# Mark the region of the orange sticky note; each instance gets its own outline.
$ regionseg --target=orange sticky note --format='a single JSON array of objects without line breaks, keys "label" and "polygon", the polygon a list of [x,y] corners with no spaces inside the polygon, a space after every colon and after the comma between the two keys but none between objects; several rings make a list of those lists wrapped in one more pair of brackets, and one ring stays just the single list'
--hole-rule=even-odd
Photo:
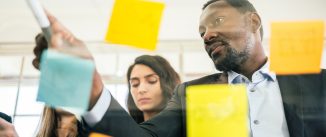
[{"label": "orange sticky note", "polygon": [[88,136],[91,137],[113,137],[111,136],[98,133],[92,133]]},{"label": "orange sticky note", "polygon": [[275,72],[277,74],[298,74],[315,73],[319,73],[320,71],[322,52],[323,47],[324,29],[324,21],[303,21],[301,22],[278,22],[272,23],[271,28],[270,53],[270,70]]},{"label": "orange sticky note", "polygon": [[191,86],[187,87],[186,96],[187,106],[186,104],[187,122],[187,136],[190,137],[248,137],[248,104],[245,85],[234,85],[221,84],[217,85],[201,85]]},{"label": "orange sticky note", "polygon": [[157,42],[159,29],[162,13],[164,8],[164,4],[162,3],[145,0],[116,0],[114,6],[112,14],[107,33],[105,39],[106,42],[117,44],[122,44],[127,45],[138,48],[150,50],[155,50]]}]

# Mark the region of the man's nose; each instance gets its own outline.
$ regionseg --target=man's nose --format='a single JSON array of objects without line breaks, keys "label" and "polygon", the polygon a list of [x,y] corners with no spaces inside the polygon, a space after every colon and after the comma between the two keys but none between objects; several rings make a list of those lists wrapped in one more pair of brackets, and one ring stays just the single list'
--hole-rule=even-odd
[{"label": "man's nose", "polygon": [[215,32],[211,30],[207,30],[204,35],[203,38],[205,45],[209,45],[210,42],[214,41],[214,39],[216,39],[218,35],[217,32]]}]

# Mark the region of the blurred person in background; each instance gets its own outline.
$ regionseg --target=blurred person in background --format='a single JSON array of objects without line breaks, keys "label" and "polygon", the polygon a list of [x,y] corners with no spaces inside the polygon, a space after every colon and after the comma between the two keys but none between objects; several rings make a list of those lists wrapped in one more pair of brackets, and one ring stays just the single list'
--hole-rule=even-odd
[{"label": "blurred person in background", "polygon": [[[48,106],[45,106],[42,113],[41,119],[36,137],[76,137],[87,136],[87,134],[82,128],[81,124],[77,119],[75,115],[66,111]],[[40,64],[41,56],[43,51],[48,48],[48,43],[42,33],[40,33],[35,37],[35,41],[36,45],[34,49],[34,53],[35,57],[32,62],[33,66],[37,69],[40,70]]]}]

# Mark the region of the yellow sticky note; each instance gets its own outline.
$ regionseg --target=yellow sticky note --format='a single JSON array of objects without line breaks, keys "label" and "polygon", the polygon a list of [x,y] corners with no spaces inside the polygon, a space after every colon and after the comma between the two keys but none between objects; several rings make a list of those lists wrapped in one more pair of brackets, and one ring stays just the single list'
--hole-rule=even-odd
[{"label": "yellow sticky note", "polygon": [[296,74],[315,73],[319,73],[320,71],[322,52],[323,47],[324,29],[324,21],[303,21],[301,22],[278,22],[272,23],[271,28],[270,53],[270,70],[275,72],[277,74]]},{"label": "yellow sticky note", "polygon": [[158,37],[159,28],[161,20],[162,13],[164,8],[164,4],[162,3],[145,0],[116,0],[106,36],[105,39],[106,42],[117,44],[122,44],[132,46],[138,48],[150,50],[155,50]]},{"label": "yellow sticky note", "polygon": [[113,137],[111,136],[98,133],[92,133],[88,136],[91,137]]},{"label": "yellow sticky note", "polygon": [[188,137],[248,137],[248,104],[245,85],[228,85],[221,84],[217,85],[201,85],[191,86],[187,87],[186,96],[187,106],[186,104],[187,122],[187,133]]}]

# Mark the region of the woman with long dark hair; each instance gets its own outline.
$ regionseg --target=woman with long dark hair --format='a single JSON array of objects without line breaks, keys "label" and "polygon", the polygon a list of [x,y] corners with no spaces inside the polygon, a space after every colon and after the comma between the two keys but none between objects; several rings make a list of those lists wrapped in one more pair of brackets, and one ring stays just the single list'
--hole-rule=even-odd
[{"label": "woman with long dark hair", "polygon": [[160,112],[166,106],[172,95],[174,89],[180,82],[179,76],[166,59],[160,56],[143,55],[136,58],[134,62],[129,68],[127,72],[128,87],[129,91],[127,104],[128,108],[130,114],[137,123],[140,123],[147,120],[151,118]]}]

